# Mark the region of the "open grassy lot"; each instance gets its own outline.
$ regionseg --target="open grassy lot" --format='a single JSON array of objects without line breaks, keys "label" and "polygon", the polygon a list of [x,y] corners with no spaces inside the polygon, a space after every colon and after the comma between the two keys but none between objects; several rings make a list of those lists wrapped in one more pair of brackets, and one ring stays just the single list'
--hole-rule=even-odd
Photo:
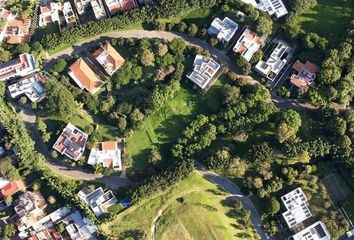
[{"label": "open grassy lot", "polygon": [[334,42],[338,42],[343,35],[345,31],[345,27],[351,19],[354,13],[351,0],[317,0],[318,3],[316,7],[312,9],[304,11],[304,13],[298,17],[297,23],[301,25],[304,30],[308,32],[314,32],[318,34],[323,37],[327,37],[330,41]]},{"label": "open grassy lot", "polygon": [[133,236],[126,233],[138,233],[144,236],[143,239],[151,239],[152,233],[152,225],[155,219],[155,239],[254,239],[258,239],[253,229],[249,224],[245,224],[240,218],[240,213],[233,208],[235,200],[228,198],[227,194],[198,175],[194,175],[187,179],[182,181],[177,185],[159,195],[145,201],[139,205],[133,206],[115,217],[113,221],[101,225],[102,231],[112,239],[119,239],[123,236]]},{"label": "open grassy lot", "polygon": [[170,152],[171,145],[179,138],[180,134],[191,119],[195,117],[198,114],[208,114],[216,112],[218,110],[221,103],[222,88],[223,84],[221,81],[217,81],[207,93],[203,95],[192,89],[192,85],[188,83],[181,90],[175,98],[161,111],[145,118],[143,130],[135,130],[132,135],[132,136],[127,139],[128,153],[133,159],[133,169],[144,169],[148,163],[148,155],[153,146],[161,148],[161,152],[164,157],[168,157]]}]

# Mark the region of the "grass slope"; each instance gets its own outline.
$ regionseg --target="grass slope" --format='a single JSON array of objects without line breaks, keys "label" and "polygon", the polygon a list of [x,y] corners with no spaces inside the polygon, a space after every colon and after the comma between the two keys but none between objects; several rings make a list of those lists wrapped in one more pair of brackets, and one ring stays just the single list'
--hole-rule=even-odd
[{"label": "grass slope", "polygon": [[318,34],[323,37],[327,37],[330,41],[335,42],[339,41],[343,35],[345,31],[345,27],[351,19],[354,13],[351,0],[317,0],[318,4],[315,8],[307,10],[302,14],[298,17],[297,23],[301,25],[304,30],[308,32],[314,32]]},{"label": "grass slope", "polygon": [[141,204],[133,207],[116,216],[114,220],[101,225],[101,230],[112,239],[116,239],[127,233],[139,231],[144,233],[144,239],[150,239],[152,222],[157,218],[160,209],[162,213],[156,222],[156,239],[254,239],[258,238],[251,225],[244,226],[243,222],[237,220],[238,212],[234,210],[234,200],[229,198],[227,194],[198,175],[195,174],[188,179],[182,181],[177,185],[153,198],[148,199]]}]

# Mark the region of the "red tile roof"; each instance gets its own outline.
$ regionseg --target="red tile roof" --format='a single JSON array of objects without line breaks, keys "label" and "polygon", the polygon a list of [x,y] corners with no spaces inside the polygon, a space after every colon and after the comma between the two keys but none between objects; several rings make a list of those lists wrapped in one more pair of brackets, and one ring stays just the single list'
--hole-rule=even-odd
[{"label": "red tile roof", "polygon": [[26,185],[24,181],[20,180],[18,181],[13,181],[4,186],[0,191],[0,195],[5,199],[11,196],[20,190],[22,190],[26,188]]}]

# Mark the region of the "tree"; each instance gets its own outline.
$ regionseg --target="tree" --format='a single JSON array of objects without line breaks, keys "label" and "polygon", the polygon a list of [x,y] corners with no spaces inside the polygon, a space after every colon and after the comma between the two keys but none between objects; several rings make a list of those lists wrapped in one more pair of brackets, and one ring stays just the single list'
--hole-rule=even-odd
[{"label": "tree", "polygon": [[5,5],[7,9],[11,9],[11,12],[16,15],[20,18],[24,18],[28,17],[33,13],[35,6],[35,2],[31,0],[7,0],[5,3]]},{"label": "tree", "polygon": [[221,169],[225,169],[230,166],[231,160],[231,156],[229,152],[229,149],[225,147],[222,148],[218,150],[218,151],[208,158],[206,160],[205,164],[208,169],[212,169],[214,170]]},{"label": "tree", "polygon": [[259,62],[263,57],[263,52],[260,48],[252,57],[250,61],[251,64],[255,64]]},{"label": "tree", "polygon": [[279,212],[280,210],[280,204],[274,196],[269,199],[268,200],[266,204],[267,206],[267,210],[266,208],[267,213],[273,216]]},{"label": "tree", "polygon": [[184,40],[179,38],[175,38],[170,42],[169,42],[168,46],[172,53],[175,54],[181,53],[182,54],[185,50],[187,46],[186,45],[184,41],[182,41]]},{"label": "tree", "polygon": [[198,26],[196,24],[192,23],[191,23],[188,28],[187,31],[189,35],[194,36],[198,33]]},{"label": "tree", "polygon": [[18,170],[13,164],[11,158],[7,158],[9,157],[2,159],[0,159],[0,175],[5,178],[12,180],[16,180],[20,179],[20,174]]},{"label": "tree", "polygon": [[64,71],[67,65],[67,62],[63,59],[58,59],[53,65],[51,69],[52,72],[55,72],[60,73]]},{"label": "tree", "polygon": [[133,123],[136,124],[140,122],[144,119],[144,114],[140,112],[141,111],[138,108],[134,109],[131,113],[130,118]]},{"label": "tree", "polygon": [[0,47],[0,63],[6,62],[9,61],[12,57],[11,52],[4,49],[5,48]]},{"label": "tree", "polygon": [[270,16],[264,13],[260,14],[256,22],[256,27],[255,29],[257,33],[263,35],[263,34],[268,35],[270,35],[272,32],[273,26],[273,22],[270,17]]},{"label": "tree", "polygon": [[149,164],[154,165],[155,165],[160,161],[162,160],[161,154],[160,153],[156,147],[153,147],[150,152],[149,161],[148,159]]},{"label": "tree", "polygon": [[15,235],[17,231],[14,225],[12,224],[6,224],[5,226],[1,226],[0,224],[0,234],[3,238],[5,240],[9,240]]},{"label": "tree", "polygon": [[126,129],[127,123],[126,119],[124,117],[120,117],[118,120],[118,128],[122,131],[124,131]]},{"label": "tree", "polygon": [[18,102],[20,103],[18,104],[25,105],[27,102],[27,97],[25,96],[21,96]]},{"label": "tree", "polygon": [[159,42],[157,45],[157,55],[161,57],[165,55],[168,51],[168,46],[165,44]]},{"label": "tree", "polygon": [[214,37],[210,37],[212,38],[209,38],[209,44],[214,47],[215,46],[219,43],[218,39]]},{"label": "tree", "polygon": [[48,197],[48,200],[49,204],[54,205],[56,202],[56,198],[55,197],[51,195],[51,196]]},{"label": "tree", "polygon": [[344,119],[340,117],[335,117],[337,118],[332,119],[327,126],[328,130],[333,134],[338,135],[336,136],[341,136],[345,134],[347,128],[347,124],[345,120]]},{"label": "tree", "polygon": [[264,142],[252,146],[252,147],[249,152],[250,159],[255,163],[258,164],[264,164],[271,161],[273,156],[273,151],[271,147],[265,142]]},{"label": "tree", "polygon": [[301,117],[299,113],[291,109],[290,110],[282,111],[280,114],[280,124],[283,123],[285,123],[294,130],[295,134],[297,133],[301,126],[302,122]]},{"label": "tree", "polygon": [[277,133],[277,138],[279,142],[279,143],[283,143],[288,140],[294,139],[296,135],[294,129],[287,124],[283,122],[278,126]]},{"label": "tree", "polygon": [[244,175],[248,168],[248,166],[247,162],[242,160],[238,158],[234,158],[231,162],[230,167],[228,169],[230,173],[236,176],[240,176],[238,177],[244,176]]},{"label": "tree", "polygon": [[240,89],[238,87],[229,85],[226,85],[223,90],[224,96],[224,103],[232,105],[237,103],[239,101],[240,93]]},{"label": "tree", "polygon": [[178,31],[182,33],[186,31],[187,27],[187,24],[183,22],[179,22],[181,23],[178,23],[177,28]]},{"label": "tree", "polygon": [[257,189],[261,188],[263,186],[263,182],[261,178],[258,177],[254,179],[253,182],[253,186]]},{"label": "tree", "polygon": [[150,66],[154,64],[155,60],[155,58],[153,52],[148,49],[145,49],[140,52],[140,59],[141,63],[145,66]]},{"label": "tree", "polygon": [[27,53],[29,53],[31,49],[28,43],[24,43],[22,44],[18,44],[16,47],[16,52],[20,54]]},{"label": "tree", "polygon": [[239,55],[236,60],[236,67],[237,65],[240,69],[241,68],[243,74],[245,75],[249,75],[251,71],[251,64],[243,57]]}]

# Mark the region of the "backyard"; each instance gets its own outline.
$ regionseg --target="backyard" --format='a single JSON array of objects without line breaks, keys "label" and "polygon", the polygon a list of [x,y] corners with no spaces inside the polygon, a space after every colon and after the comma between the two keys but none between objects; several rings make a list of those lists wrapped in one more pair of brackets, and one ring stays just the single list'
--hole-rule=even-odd
[{"label": "backyard", "polygon": [[307,32],[314,32],[318,34],[322,37],[326,37],[331,41],[335,43],[339,41],[345,32],[346,26],[350,21],[353,15],[352,0],[317,0],[318,3],[316,7],[312,9],[306,10],[298,17],[297,23],[301,25],[303,29]]},{"label": "backyard", "polygon": [[[235,200],[228,198],[226,193],[196,174],[189,178],[180,182],[175,186],[161,194],[132,207],[124,212],[116,216],[113,221],[101,225],[102,231],[112,239],[117,239],[117,237],[123,237],[126,233],[130,233],[134,232],[145,239],[149,239],[154,231],[157,239],[232,239],[236,237],[238,239],[258,239],[250,223],[245,223],[241,219],[243,209],[235,210]],[[152,227],[153,223],[155,223],[155,228]]]}]

